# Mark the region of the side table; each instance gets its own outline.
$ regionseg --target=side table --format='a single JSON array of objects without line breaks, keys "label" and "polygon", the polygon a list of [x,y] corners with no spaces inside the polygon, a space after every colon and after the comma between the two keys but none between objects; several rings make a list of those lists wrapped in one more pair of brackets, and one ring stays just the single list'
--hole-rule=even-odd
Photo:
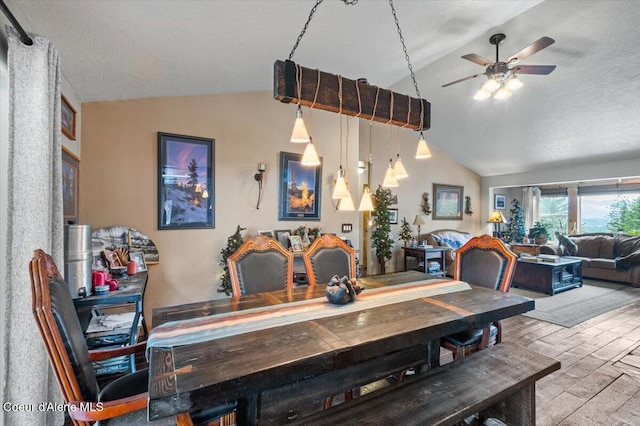
[{"label": "side table", "polygon": [[[427,273],[428,270],[427,265],[427,260],[432,259],[436,260],[440,265],[440,272],[438,273],[428,274],[431,275],[445,277],[446,271],[445,257],[446,247],[434,247],[430,248],[418,247],[414,248],[408,247],[403,247],[404,257],[404,270],[407,271],[407,258],[412,257],[418,259],[418,266],[417,270]],[[420,262],[422,262],[424,266],[420,269]]]}]

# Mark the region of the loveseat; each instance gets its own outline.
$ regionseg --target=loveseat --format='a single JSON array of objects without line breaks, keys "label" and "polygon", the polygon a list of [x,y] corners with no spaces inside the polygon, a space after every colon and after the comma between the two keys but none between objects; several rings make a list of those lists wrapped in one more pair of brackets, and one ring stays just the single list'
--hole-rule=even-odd
[{"label": "loveseat", "polygon": [[453,276],[454,270],[455,250],[461,247],[473,237],[473,235],[469,233],[461,231],[449,229],[444,229],[440,230],[432,231],[426,234],[421,234],[419,240],[420,242],[425,241],[434,247],[447,247],[445,254],[445,260],[446,276]]},{"label": "loveseat", "polygon": [[574,248],[568,242],[567,246],[550,244],[540,246],[540,254],[549,254],[579,258],[582,262],[582,277],[629,283],[635,287],[640,287],[640,236],[632,236],[624,234],[596,233],[568,236],[569,240],[574,243]]}]

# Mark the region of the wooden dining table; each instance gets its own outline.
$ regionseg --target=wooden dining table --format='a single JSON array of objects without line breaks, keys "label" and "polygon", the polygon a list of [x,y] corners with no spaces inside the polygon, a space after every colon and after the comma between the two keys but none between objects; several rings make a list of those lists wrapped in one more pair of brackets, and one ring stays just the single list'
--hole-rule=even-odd
[{"label": "wooden dining table", "polygon": [[[534,309],[534,301],[525,297],[443,279],[433,279],[417,270],[358,279],[358,283],[366,289],[350,307],[329,305],[325,297],[326,286],[304,287],[221,300],[214,300],[154,309],[148,350],[149,372],[149,419],[153,420],[213,406],[234,400],[238,401],[237,424],[281,424],[322,408],[323,399],[415,366],[437,367],[440,338],[473,327],[478,327]],[[173,337],[166,338],[164,343],[154,347],[151,341],[162,341],[163,330],[170,336],[172,331],[197,326],[201,321],[210,329],[194,334],[213,333],[201,341],[187,336],[187,340],[172,342]],[[413,288],[443,288],[443,294],[419,293],[417,297],[404,300],[372,296],[406,287]],[[285,313],[272,324],[268,318],[272,311]],[[234,322],[251,321],[255,322],[237,326]]]}]

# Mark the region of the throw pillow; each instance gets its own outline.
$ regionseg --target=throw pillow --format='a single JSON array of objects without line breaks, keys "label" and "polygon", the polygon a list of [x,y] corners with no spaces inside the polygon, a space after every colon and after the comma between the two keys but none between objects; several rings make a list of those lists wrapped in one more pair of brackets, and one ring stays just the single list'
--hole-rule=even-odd
[{"label": "throw pillow", "polygon": [[573,256],[577,255],[578,251],[578,248],[576,244],[568,237],[559,233],[560,232],[556,232],[555,234],[557,239],[558,239],[560,245],[562,245],[566,250],[569,255]]}]

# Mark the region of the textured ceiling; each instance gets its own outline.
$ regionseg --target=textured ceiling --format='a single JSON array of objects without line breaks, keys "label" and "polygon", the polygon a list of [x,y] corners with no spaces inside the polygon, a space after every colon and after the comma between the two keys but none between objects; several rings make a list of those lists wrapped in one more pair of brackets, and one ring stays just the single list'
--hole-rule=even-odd
[{"label": "textured ceiling", "polygon": [[[459,162],[483,176],[523,172],[537,169],[640,157],[640,50],[637,43],[640,8],[634,1],[421,1],[395,0],[395,6],[422,96],[432,103],[432,129],[426,133],[429,141]],[[84,102],[136,98],[266,90],[272,90],[273,61],[287,58],[313,4],[314,0],[224,1],[100,1],[37,1],[11,0],[5,1],[26,29],[49,38],[59,50],[64,75]],[[410,94],[415,93],[387,1],[361,0],[353,7],[336,0],[326,0],[318,8],[306,34],[292,59],[300,64],[353,78],[366,77],[370,83]],[[474,101],[472,97],[484,76],[443,89],[441,85],[484,69],[459,57],[470,52],[493,60],[496,51],[487,38],[498,31],[508,35],[501,47],[501,58],[506,58],[544,35],[556,39],[556,43],[521,63],[558,65],[550,76],[523,76],[524,87],[505,101]]]}]

